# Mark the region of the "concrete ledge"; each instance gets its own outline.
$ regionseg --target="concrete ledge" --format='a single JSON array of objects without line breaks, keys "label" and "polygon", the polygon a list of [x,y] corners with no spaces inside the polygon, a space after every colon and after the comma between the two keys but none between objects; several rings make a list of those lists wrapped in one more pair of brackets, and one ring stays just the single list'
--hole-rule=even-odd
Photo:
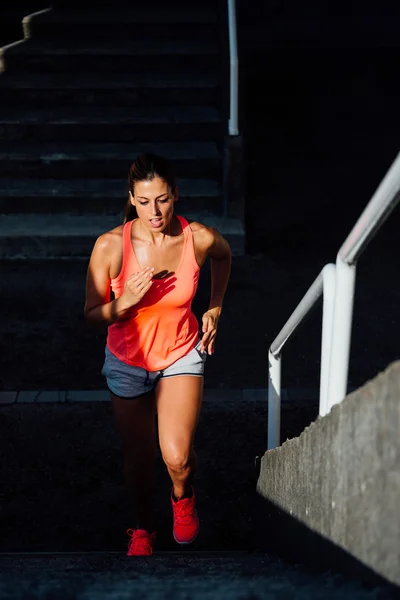
[{"label": "concrete ledge", "polygon": [[0,407],[2,406],[6,406],[15,403],[17,398],[18,392],[16,391],[2,391],[4,392],[0,392]]},{"label": "concrete ledge", "polygon": [[[44,403],[93,402],[102,402],[109,401],[109,393],[107,389],[99,389],[95,390],[18,390],[0,391],[0,407],[16,403],[21,404]],[[206,388],[204,392],[204,402],[233,403],[268,403],[267,393],[267,389],[263,388],[225,389],[208,389]],[[287,388],[282,390],[282,405],[297,403],[296,405],[309,404],[316,401],[318,397],[318,388]]]},{"label": "concrete ledge", "polygon": [[23,30],[25,39],[30,39],[32,36],[32,27],[34,23],[38,20],[45,19],[49,17],[53,12],[53,7],[48,7],[48,8],[29,14],[24,17],[22,21]]},{"label": "concrete ledge", "polygon": [[[97,237],[102,233],[120,224],[121,218],[120,214],[104,215],[62,215],[62,218],[53,214],[24,215],[23,219],[18,215],[0,215],[0,259],[5,260],[38,259],[72,259],[81,258],[88,260]],[[199,211],[191,214],[185,214],[186,218],[193,219],[214,227],[224,235],[231,246],[232,252],[235,256],[244,254],[244,231],[243,224],[237,219],[206,214]]]},{"label": "concrete ledge", "polygon": [[18,404],[45,403],[54,403],[65,402],[66,396],[66,392],[62,390],[25,390],[18,392],[16,400]]},{"label": "concrete ledge", "polygon": [[25,43],[25,40],[21,39],[22,40],[18,40],[0,48],[0,73],[4,73],[6,70],[6,55],[8,51],[20,46],[21,44]]},{"label": "concrete ledge", "polygon": [[[287,441],[279,448],[266,452],[262,458],[257,490],[265,502],[266,527],[272,523],[268,518],[268,505],[291,519],[286,521],[287,532],[282,525],[279,535],[290,544],[294,556],[304,560],[305,539],[308,531],[317,534],[319,538],[342,550],[342,558],[355,559],[362,565],[392,583],[400,585],[400,435],[400,361],[393,363],[373,380],[347,397],[340,405],[335,406],[329,415],[319,418],[298,437]],[[321,545],[313,555],[313,544],[306,543],[311,560],[321,560]],[[303,526],[298,535],[299,524]]]}]

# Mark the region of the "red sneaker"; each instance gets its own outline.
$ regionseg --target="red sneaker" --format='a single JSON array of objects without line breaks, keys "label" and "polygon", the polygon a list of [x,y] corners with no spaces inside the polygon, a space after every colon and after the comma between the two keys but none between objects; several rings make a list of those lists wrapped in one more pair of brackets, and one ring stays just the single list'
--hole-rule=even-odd
[{"label": "red sneaker", "polygon": [[127,556],[151,556],[153,552],[153,545],[155,544],[156,536],[154,532],[151,534],[145,530],[139,529],[134,530],[128,528],[127,533],[131,538],[128,545],[128,549]]},{"label": "red sneaker", "polygon": [[199,521],[195,505],[195,495],[192,487],[192,497],[174,501],[172,494],[171,496],[171,500],[173,511],[173,535],[176,542],[180,544],[189,544],[195,539],[199,531]]}]

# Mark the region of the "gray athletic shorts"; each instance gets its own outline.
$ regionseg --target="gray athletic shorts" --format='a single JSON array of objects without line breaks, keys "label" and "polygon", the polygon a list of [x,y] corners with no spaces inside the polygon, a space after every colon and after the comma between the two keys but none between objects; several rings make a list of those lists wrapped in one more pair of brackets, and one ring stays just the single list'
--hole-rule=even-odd
[{"label": "gray athletic shorts", "polygon": [[132,398],[140,396],[153,390],[161,378],[167,378],[182,375],[190,375],[200,377],[204,376],[204,370],[207,354],[200,351],[201,340],[199,340],[194,348],[181,358],[165,369],[160,371],[148,371],[142,368],[129,365],[117,358],[106,346],[105,351],[105,361],[101,373],[106,377],[107,385],[110,391],[117,396],[124,398]]}]

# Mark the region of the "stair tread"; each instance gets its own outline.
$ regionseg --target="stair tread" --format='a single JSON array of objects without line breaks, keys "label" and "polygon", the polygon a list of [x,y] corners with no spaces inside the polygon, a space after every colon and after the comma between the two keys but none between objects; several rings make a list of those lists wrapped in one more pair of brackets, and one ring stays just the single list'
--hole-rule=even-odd
[{"label": "stair tread", "polygon": [[216,108],[209,106],[190,106],[184,107],[158,106],[144,107],[140,106],[126,107],[116,107],[112,106],[96,107],[79,106],[75,107],[66,106],[57,108],[29,109],[2,108],[0,115],[0,124],[57,124],[92,123],[105,124],[109,123],[122,124],[149,122],[162,124],[169,123],[192,123],[219,122],[220,118]]},{"label": "stair tread", "polygon": [[[80,196],[83,194],[93,197],[101,197],[120,198],[126,195],[126,181],[119,179],[69,179],[65,180],[43,179],[16,179],[0,178],[0,196],[4,198],[16,198],[22,195],[26,197],[38,198],[43,197]],[[181,195],[194,197],[199,196],[214,196],[219,195],[220,191],[217,181],[212,179],[180,178],[178,176],[177,181]]]},{"label": "stair tread", "polygon": [[118,10],[104,10],[100,9],[95,11],[85,10],[67,10],[53,11],[46,16],[46,22],[60,22],[63,24],[86,23],[118,23],[122,22],[136,24],[152,22],[163,23],[188,23],[192,22],[201,23],[215,23],[217,19],[216,11],[214,7],[197,7],[184,6],[180,7],[169,7],[168,9],[156,8],[158,10],[142,8],[134,8],[126,9],[125,7]]},{"label": "stair tread", "polygon": [[133,76],[125,73],[103,72],[97,74],[92,72],[66,73],[39,73],[13,74],[6,72],[0,75],[0,88],[23,89],[48,89],[105,90],[114,89],[118,91],[147,87],[156,88],[169,88],[173,87],[190,88],[197,88],[214,87],[219,83],[215,73],[195,73],[191,70],[186,71],[180,70],[175,73],[165,73],[165,71],[146,73],[137,73]]},{"label": "stair tread", "polygon": [[[68,237],[86,235],[97,235],[121,224],[121,215],[84,215],[24,214],[23,220],[20,215],[0,215],[0,237],[35,236],[35,237],[46,236]],[[204,224],[215,227],[220,231],[243,234],[243,225],[237,218],[219,217],[197,211],[195,213],[183,215],[190,220],[203,219]]]},{"label": "stair tread", "polygon": [[55,57],[62,56],[78,56],[82,55],[95,56],[122,56],[150,55],[154,56],[163,55],[174,55],[185,54],[190,55],[217,54],[219,45],[213,40],[151,40],[126,40],[119,44],[114,40],[108,40],[95,41],[90,39],[79,41],[72,39],[65,42],[57,39],[53,41],[23,40],[7,47],[4,51],[5,55],[19,55],[26,56],[39,55],[43,56],[50,55]]},{"label": "stair tread", "polygon": [[160,143],[142,142],[110,143],[106,142],[92,143],[83,142],[79,143],[68,142],[42,143],[0,142],[0,160],[8,160],[25,158],[35,160],[44,158],[53,161],[68,159],[79,160],[98,158],[124,159],[133,157],[144,152],[152,152],[168,156],[172,160],[182,158],[194,159],[211,158],[220,158],[216,142],[201,142],[170,142]]}]

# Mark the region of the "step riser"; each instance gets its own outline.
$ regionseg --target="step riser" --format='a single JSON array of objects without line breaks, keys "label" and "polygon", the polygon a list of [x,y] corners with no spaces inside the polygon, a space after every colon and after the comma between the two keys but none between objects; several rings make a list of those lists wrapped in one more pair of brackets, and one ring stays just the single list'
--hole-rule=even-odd
[{"label": "step riser", "polygon": [[[53,159],[50,154],[48,158],[29,160],[20,159],[0,161],[0,177],[11,178],[41,178],[56,179],[81,178],[85,179],[99,177],[125,180],[135,155],[132,159],[120,158],[76,159],[76,160],[57,158]],[[206,173],[209,178],[218,176],[220,169],[220,163],[218,159],[193,159],[175,158],[174,164],[181,177],[202,177]]]},{"label": "step riser", "polygon": [[0,106],[36,108],[78,105],[85,106],[159,106],[162,98],[162,104],[168,106],[179,106],[216,105],[219,99],[218,87],[204,88],[167,88],[163,86],[159,88],[143,88],[135,90],[86,90],[82,89],[68,90],[49,88],[51,89],[14,89],[0,88]]},{"label": "step riser", "polygon": [[[110,2],[105,0],[80,0],[79,5],[80,9],[88,8],[98,10],[110,10]],[[221,0],[191,0],[190,5],[193,9],[202,9],[207,6],[215,9],[221,4]],[[55,11],[62,10],[67,11],[71,10],[71,0],[54,0],[51,5]],[[114,0],[112,3],[113,10],[122,9],[120,10],[130,9],[136,4],[129,0]],[[167,4],[172,9],[182,7],[182,9],[187,9],[188,5],[188,0],[173,0]],[[166,4],[165,0],[153,0],[145,5],[154,8],[160,8],[161,10],[165,10]]]},{"label": "step riser", "polygon": [[0,63],[0,69],[4,72],[9,72],[15,74],[30,72],[48,73],[77,72],[99,72],[110,71],[131,74],[147,72],[152,69],[167,69],[173,72],[182,68],[192,68],[194,72],[217,74],[219,66],[219,56],[214,54],[196,55],[186,54],[178,55],[125,55],[102,56],[90,55],[37,55],[13,55],[9,53]]},{"label": "step riser", "polygon": [[[4,76],[0,76],[0,165],[0,215],[4,214],[0,248],[0,259],[89,258],[97,235],[98,223],[108,229],[110,221],[122,222],[127,196],[127,177],[132,161],[136,156],[133,142],[211,141],[222,140],[226,129],[225,118],[221,124],[213,108],[221,106],[219,35],[219,23],[196,22],[191,12],[189,23],[165,23],[154,7],[162,7],[164,13],[172,7],[212,6],[211,16],[218,11],[219,1],[196,2],[155,0],[143,7],[152,12],[144,24],[125,20],[116,0],[112,15],[119,23],[69,23],[54,11],[57,22],[51,23],[42,15],[26,22],[27,43],[16,44],[3,52]],[[186,148],[172,146],[171,157],[182,188],[176,208],[178,212],[215,225],[214,219],[219,217],[231,233],[226,235],[235,254],[243,254],[244,235],[239,228],[223,219],[224,207],[222,192],[222,159],[214,145],[192,145]],[[156,44],[162,40],[180,43],[175,53]],[[99,3],[92,1],[93,10],[100,19]],[[100,49],[96,56],[85,51],[86,47]],[[177,8],[167,16],[186,14]],[[131,120],[131,112],[137,123],[124,123],[124,119]],[[68,52],[69,41],[77,54]],[[189,105],[197,108],[189,111],[181,110]],[[111,44],[115,54],[108,54],[107,49]],[[150,23],[153,15],[159,22]],[[48,147],[39,144],[53,141]],[[113,148],[112,142],[124,145]],[[80,218],[67,221],[71,215]],[[84,146],[91,141],[95,146]],[[53,43],[58,52],[52,52]],[[29,213],[32,217],[28,227]]]},{"label": "step riser", "polygon": [[[62,259],[66,260],[80,258],[88,260],[93,249],[96,238],[92,236],[80,236],[66,238],[49,236],[25,237],[15,237],[3,238],[0,250],[0,260],[15,260],[22,259],[26,260],[53,259]],[[233,256],[242,256],[244,253],[244,245],[245,241],[243,235],[229,234],[223,234],[230,245]]]},{"label": "step riser", "polygon": [[[120,198],[99,197],[93,198],[86,196],[79,197],[77,196],[69,197],[60,195],[53,198],[29,197],[0,198],[0,214],[21,214],[21,219],[27,214],[61,214],[80,215],[110,215],[121,214],[121,219],[125,203],[123,193]],[[178,211],[183,213],[206,212],[217,215],[222,215],[222,202],[219,196],[212,197],[208,196],[202,197],[183,197],[179,197],[177,207]]]},{"label": "step riser", "polygon": [[186,124],[182,125],[173,123],[169,124],[129,124],[125,125],[108,123],[102,123],[90,125],[85,123],[47,124],[28,125],[18,124],[0,124],[0,139],[6,141],[30,141],[43,142],[60,141],[105,142],[152,141],[156,138],[159,142],[172,140],[189,141],[194,139],[201,140],[211,140],[222,136],[222,125],[218,123]]},{"label": "step riser", "polygon": [[[97,41],[122,39],[129,40],[147,40],[153,37],[158,40],[216,40],[218,35],[218,29],[215,23],[198,23],[194,22],[184,23],[113,23],[109,25],[102,23],[75,23],[67,24],[59,23],[47,24],[33,21],[30,27],[29,36],[35,40],[54,40],[55,38],[61,42],[70,40],[72,34],[74,40],[82,41],[91,39]],[[17,36],[12,39],[18,39],[22,38],[20,26]]]}]

